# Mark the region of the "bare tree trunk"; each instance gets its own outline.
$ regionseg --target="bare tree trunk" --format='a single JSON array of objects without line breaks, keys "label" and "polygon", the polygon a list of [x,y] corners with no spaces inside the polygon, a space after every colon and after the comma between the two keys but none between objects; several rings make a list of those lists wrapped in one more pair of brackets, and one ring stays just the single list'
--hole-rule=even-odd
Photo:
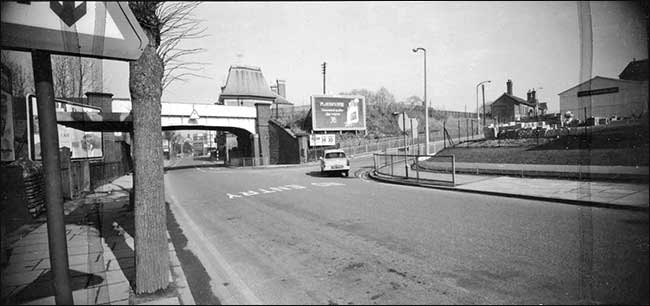
[{"label": "bare tree trunk", "polygon": [[132,104],[134,136],[133,141],[134,169],[135,227],[136,277],[136,293],[151,293],[168,287],[169,261],[165,207],[163,186],[163,168],[162,153],[160,146],[162,142],[161,131],[161,103],[162,87],[161,82],[164,71],[162,61],[156,53],[156,36],[155,29],[143,26],[149,40],[149,44],[139,59],[130,63],[130,78],[129,82]]}]

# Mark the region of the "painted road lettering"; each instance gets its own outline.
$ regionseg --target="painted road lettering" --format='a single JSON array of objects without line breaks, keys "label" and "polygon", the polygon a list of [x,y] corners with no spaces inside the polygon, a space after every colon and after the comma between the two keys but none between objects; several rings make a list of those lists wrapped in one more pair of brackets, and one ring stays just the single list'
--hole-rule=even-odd
[{"label": "painted road lettering", "polygon": [[[245,197],[253,196],[257,195],[264,194],[279,192],[302,189],[307,189],[307,187],[300,185],[292,184],[287,185],[263,188],[260,188],[255,190],[251,190],[243,191],[236,193],[227,193],[226,195],[229,199]],[[334,182],[323,182],[321,183],[311,183],[311,185],[319,187],[342,186],[346,184]]]}]

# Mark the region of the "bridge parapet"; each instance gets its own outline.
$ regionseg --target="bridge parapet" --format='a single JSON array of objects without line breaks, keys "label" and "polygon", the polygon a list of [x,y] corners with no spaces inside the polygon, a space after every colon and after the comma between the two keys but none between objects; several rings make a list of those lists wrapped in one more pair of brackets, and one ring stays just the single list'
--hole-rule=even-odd
[{"label": "bridge parapet", "polygon": [[233,106],[209,104],[170,103],[168,102],[162,102],[161,116],[176,117],[189,117],[195,110],[199,117],[212,117],[235,118],[257,118],[256,106]]}]

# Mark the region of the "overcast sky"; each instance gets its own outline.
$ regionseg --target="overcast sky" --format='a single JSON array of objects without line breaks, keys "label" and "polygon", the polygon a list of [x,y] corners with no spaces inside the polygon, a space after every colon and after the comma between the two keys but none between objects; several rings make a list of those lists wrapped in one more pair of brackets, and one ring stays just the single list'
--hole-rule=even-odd
[{"label": "overcast sky", "polygon": [[[423,96],[423,54],[410,51],[417,46],[427,48],[427,66],[428,96],[433,107],[451,110],[476,110],[476,83],[485,80],[493,81],[486,88],[486,101],[494,100],[504,92],[507,79],[513,79],[514,95],[525,98],[528,89],[537,88],[539,100],[549,102],[549,111],[559,111],[558,93],[578,84],[580,69],[577,2],[336,2],[332,3],[268,2],[204,2],[195,12],[196,17],[204,20],[209,38],[186,42],[186,47],[202,47],[208,51],[187,60],[211,63],[202,72],[211,79],[196,78],[170,85],[163,94],[163,102],[211,103],[217,101],[231,65],[242,64],[260,67],[269,85],[277,79],[286,79],[287,98],[297,105],[308,104],[310,95],[322,93],[321,62],[327,62],[327,92],[334,94],[360,88],[376,90],[384,86],[400,101],[412,95]],[[640,59],[648,58],[646,18],[634,3],[616,2],[591,2],[594,48],[593,76],[616,77],[633,58]],[[117,97],[128,97],[128,63],[105,61],[105,91],[111,92]]]}]

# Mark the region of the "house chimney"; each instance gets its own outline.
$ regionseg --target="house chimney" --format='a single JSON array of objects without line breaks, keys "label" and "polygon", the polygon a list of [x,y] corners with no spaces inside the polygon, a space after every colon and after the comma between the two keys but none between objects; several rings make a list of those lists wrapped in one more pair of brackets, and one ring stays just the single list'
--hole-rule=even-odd
[{"label": "house chimney", "polygon": [[277,91],[278,95],[282,96],[282,97],[286,98],[286,89],[285,80],[276,80],[277,87]]},{"label": "house chimney", "polygon": [[513,93],[512,89],[512,85],[513,85],[511,80],[509,79],[508,78],[507,85],[507,94],[512,95]]},{"label": "house chimney", "polygon": [[536,102],[536,92],[534,88],[531,92],[531,102],[534,103]]},{"label": "house chimney", "polygon": [[273,93],[278,94],[278,88],[276,84],[270,86],[271,90]]},{"label": "house chimney", "polygon": [[86,97],[87,95],[88,105],[89,105],[101,108],[101,112],[112,112],[112,98],[113,94],[109,93],[97,92],[85,92]]},{"label": "house chimney", "polygon": [[527,102],[531,102],[531,90],[528,90],[527,94],[527,98],[526,100]]}]

